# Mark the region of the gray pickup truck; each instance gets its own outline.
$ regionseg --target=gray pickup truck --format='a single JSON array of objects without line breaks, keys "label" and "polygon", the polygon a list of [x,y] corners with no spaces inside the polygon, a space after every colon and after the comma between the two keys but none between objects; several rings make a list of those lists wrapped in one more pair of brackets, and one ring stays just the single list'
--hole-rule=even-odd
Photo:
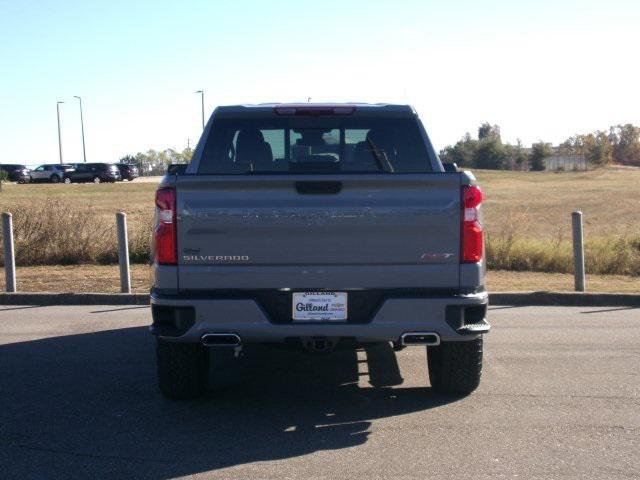
[{"label": "gray pickup truck", "polygon": [[410,346],[426,346],[429,377],[433,390],[465,395],[478,387],[482,368],[482,334],[488,333],[483,231],[480,214],[482,194],[472,175],[441,164],[415,111],[410,106],[381,104],[265,104],[218,107],[210,118],[189,165],[165,175],[157,190],[154,238],[155,278],[151,298],[153,322],[151,329],[157,340],[157,369],[161,392],[171,398],[192,398],[204,392],[209,374],[211,349],[228,349],[238,354],[247,344],[276,344],[318,352],[329,352],[336,348],[358,348],[371,342],[392,342],[397,350]]}]

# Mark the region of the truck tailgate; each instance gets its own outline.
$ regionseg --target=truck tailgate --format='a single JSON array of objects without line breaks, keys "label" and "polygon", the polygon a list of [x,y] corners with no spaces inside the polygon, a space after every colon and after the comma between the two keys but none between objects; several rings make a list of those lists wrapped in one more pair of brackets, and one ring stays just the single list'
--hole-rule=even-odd
[{"label": "truck tailgate", "polygon": [[318,288],[327,289],[350,288],[457,288],[459,283],[460,217],[460,178],[458,174],[435,173],[431,174],[307,175],[184,175],[177,178],[178,266],[179,290],[285,288]]}]

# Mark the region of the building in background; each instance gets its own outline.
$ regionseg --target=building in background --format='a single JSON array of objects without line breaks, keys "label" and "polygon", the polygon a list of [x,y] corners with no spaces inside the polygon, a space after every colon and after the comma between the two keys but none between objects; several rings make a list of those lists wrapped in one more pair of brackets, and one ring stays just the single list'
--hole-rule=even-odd
[{"label": "building in background", "polygon": [[565,171],[580,170],[587,171],[587,163],[586,156],[581,154],[554,154],[544,159],[546,168],[546,171]]}]

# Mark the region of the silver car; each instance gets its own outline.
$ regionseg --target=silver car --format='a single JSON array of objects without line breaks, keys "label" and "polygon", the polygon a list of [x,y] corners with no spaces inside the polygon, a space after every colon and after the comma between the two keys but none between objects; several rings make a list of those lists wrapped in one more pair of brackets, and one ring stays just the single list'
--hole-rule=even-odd
[{"label": "silver car", "polygon": [[70,183],[69,175],[67,174],[74,171],[73,166],[68,164],[43,164],[34,169],[30,173],[31,182],[42,182],[59,183],[61,182]]}]

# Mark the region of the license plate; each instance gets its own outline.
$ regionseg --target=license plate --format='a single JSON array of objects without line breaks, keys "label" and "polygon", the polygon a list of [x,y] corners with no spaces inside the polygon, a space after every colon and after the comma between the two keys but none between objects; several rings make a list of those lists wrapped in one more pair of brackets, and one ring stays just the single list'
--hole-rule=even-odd
[{"label": "license plate", "polygon": [[292,315],[293,320],[312,321],[343,321],[347,319],[347,292],[293,292]]}]

